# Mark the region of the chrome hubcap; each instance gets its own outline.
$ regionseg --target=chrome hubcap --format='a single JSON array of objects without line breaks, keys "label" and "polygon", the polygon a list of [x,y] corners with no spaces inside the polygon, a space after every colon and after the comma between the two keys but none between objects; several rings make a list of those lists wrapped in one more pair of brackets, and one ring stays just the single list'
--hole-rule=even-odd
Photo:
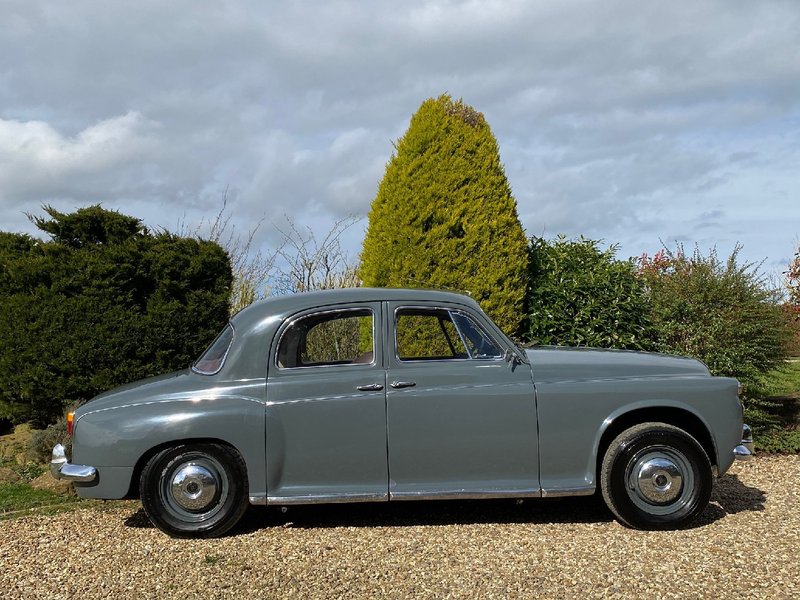
[{"label": "chrome hubcap", "polygon": [[667,458],[660,457],[648,460],[640,465],[637,476],[637,485],[643,497],[654,504],[663,504],[671,502],[679,496],[682,487],[683,477],[677,465]]},{"label": "chrome hubcap", "polygon": [[677,513],[690,505],[695,489],[695,478],[692,465],[684,454],[673,447],[661,446],[652,446],[640,450],[628,463],[626,470],[626,480],[629,497],[635,506],[647,513],[655,515],[668,515]]},{"label": "chrome hubcap", "polygon": [[212,504],[217,496],[217,491],[219,486],[214,474],[211,470],[201,465],[189,463],[183,466],[174,473],[170,486],[170,491],[173,499],[180,507],[193,512],[202,511]]}]

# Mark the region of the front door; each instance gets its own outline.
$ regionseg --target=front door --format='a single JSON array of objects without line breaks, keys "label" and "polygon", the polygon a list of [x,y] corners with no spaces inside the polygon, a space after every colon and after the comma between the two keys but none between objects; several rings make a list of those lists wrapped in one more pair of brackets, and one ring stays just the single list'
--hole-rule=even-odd
[{"label": "front door", "polygon": [[388,304],[389,330],[394,333],[384,344],[388,355],[387,398],[387,420],[389,463],[389,490],[391,499],[455,497],[535,496],[539,494],[537,429],[534,388],[529,365],[503,359],[505,347],[492,336],[483,316],[458,307],[423,305],[410,306],[395,302]]},{"label": "front door", "polygon": [[272,349],[267,388],[266,446],[268,502],[284,504],[319,501],[336,502],[367,500],[386,500],[388,487],[386,445],[385,369],[382,363],[381,303],[357,303],[298,314],[283,325],[276,335],[277,347]]}]

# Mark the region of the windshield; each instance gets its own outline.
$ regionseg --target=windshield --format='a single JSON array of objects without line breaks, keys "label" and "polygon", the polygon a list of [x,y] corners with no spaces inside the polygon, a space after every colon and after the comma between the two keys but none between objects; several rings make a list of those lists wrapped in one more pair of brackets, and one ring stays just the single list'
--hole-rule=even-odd
[{"label": "windshield", "polygon": [[212,375],[217,373],[222,368],[224,361],[234,337],[234,328],[229,323],[205,351],[195,362],[192,366],[192,370],[197,373],[205,375]]}]

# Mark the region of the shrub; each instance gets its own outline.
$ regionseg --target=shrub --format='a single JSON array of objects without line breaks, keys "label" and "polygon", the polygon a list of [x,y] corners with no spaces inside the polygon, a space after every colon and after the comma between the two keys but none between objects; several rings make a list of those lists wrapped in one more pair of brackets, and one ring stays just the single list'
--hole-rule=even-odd
[{"label": "shrub", "polygon": [[689,256],[680,245],[674,251],[664,249],[651,258],[643,256],[640,261],[640,275],[646,286],[652,306],[652,318],[657,331],[656,345],[659,351],[694,356],[704,361],[713,374],[735,377],[742,383],[750,420],[754,426],[763,427],[775,420],[768,413],[772,405],[765,400],[765,375],[785,360],[790,331],[785,313],[779,305],[780,293],[767,285],[757,266],[749,263],[740,264],[738,258],[740,247],[735,248],[727,260],[721,262],[714,249],[705,257],[697,249]]},{"label": "shrub", "polygon": [[42,464],[50,461],[52,450],[56,444],[61,444],[69,451],[71,448],[71,437],[68,435],[66,418],[60,417],[54,424],[50,425],[45,429],[34,432],[30,440],[30,445],[28,451],[28,457],[37,464]]},{"label": "shrub", "polygon": [[790,304],[795,310],[800,312],[800,245],[789,265],[786,273]]},{"label": "shrub", "polygon": [[788,294],[788,301],[786,305],[786,309],[793,324],[794,328],[794,334],[791,352],[795,355],[800,355],[800,245],[790,263],[786,275],[786,279]]},{"label": "shrub", "polygon": [[372,206],[361,256],[360,275],[365,286],[384,287],[433,287],[467,291],[507,333],[517,334],[521,319],[525,290],[526,240],[500,159],[497,143],[483,115],[464,103],[445,96],[426,100],[412,117],[408,130],[398,141]]},{"label": "shrub", "polygon": [[561,236],[551,241],[535,237],[530,240],[527,295],[528,317],[527,340],[538,344],[569,345],[635,349],[651,349],[653,332],[649,317],[649,304],[645,296],[643,281],[637,276],[635,264],[629,260],[623,261],[615,259],[616,245],[600,251],[598,241],[586,239],[569,240]]},{"label": "shrub", "polygon": [[800,429],[796,428],[776,428],[762,433],[754,438],[756,452],[794,454],[800,453]]},{"label": "shrub", "polygon": [[19,422],[30,421],[40,427],[57,420],[66,405],[85,400],[102,391],[133,380],[186,367],[214,337],[227,321],[231,274],[229,258],[219,244],[148,231],[139,220],[94,205],[67,215],[45,206],[49,218],[33,218],[37,226],[51,236],[51,241],[41,241],[25,235],[0,232],[0,416]]}]

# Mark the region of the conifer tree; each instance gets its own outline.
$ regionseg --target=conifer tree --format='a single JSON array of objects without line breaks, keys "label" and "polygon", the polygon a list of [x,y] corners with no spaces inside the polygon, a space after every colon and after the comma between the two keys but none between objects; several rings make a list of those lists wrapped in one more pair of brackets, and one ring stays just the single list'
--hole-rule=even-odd
[{"label": "conifer tree", "polygon": [[370,210],[368,227],[362,250],[360,272],[365,287],[421,287],[448,288],[468,292],[507,334],[517,334],[523,314],[527,252],[527,242],[500,159],[497,143],[483,115],[462,101],[443,95],[438,98],[426,100],[412,117],[408,130],[398,141]]}]

